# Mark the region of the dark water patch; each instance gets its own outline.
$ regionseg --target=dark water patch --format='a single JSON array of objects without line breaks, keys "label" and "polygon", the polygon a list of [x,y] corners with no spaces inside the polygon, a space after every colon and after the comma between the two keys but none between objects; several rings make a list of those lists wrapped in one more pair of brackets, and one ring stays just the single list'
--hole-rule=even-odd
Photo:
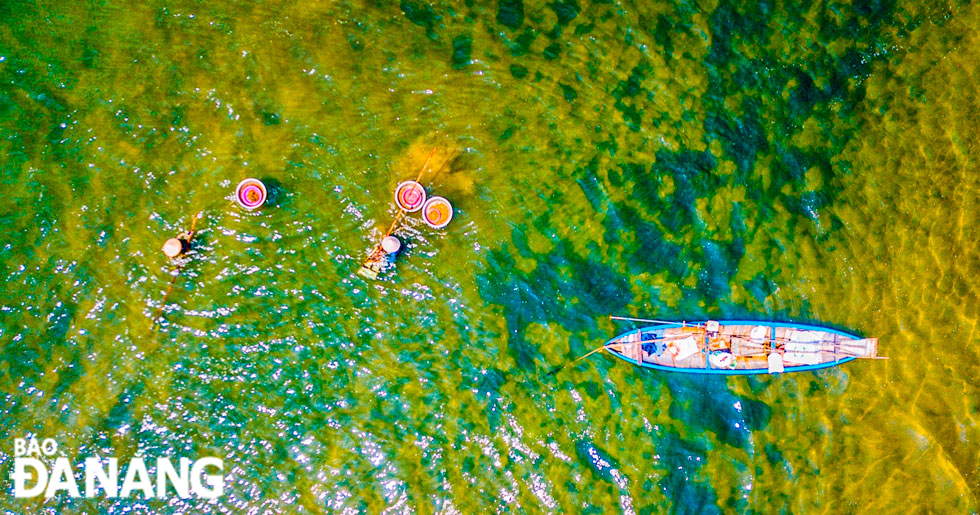
[{"label": "dark water patch", "polygon": [[356,51],[360,51],[364,49],[364,44],[362,40],[353,34],[348,34],[347,39],[348,43],[352,50]]},{"label": "dark water patch", "polygon": [[556,41],[545,48],[542,53],[543,57],[547,60],[553,60],[558,58],[561,54],[562,44]]},{"label": "dark water patch", "polygon": [[[63,355],[59,358],[60,363],[52,368],[50,373],[57,374],[57,382],[53,388],[52,393],[52,403],[63,403],[70,399],[74,401],[70,391],[80,378],[81,379],[86,371],[84,365],[84,356],[91,350],[91,346],[81,347],[73,346],[72,350],[72,354],[67,356]],[[68,419],[74,415],[69,410],[63,410],[60,414],[61,421],[68,424]]]},{"label": "dark water patch", "polygon": [[635,180],[635,187],[640,188],[639,193],[645,196],[645,200],[656,198],[657,189],[659,184],[650,185],[648,181],[655,180],[659,182],[661,178],[652,174],[647,175],[645,172],[648,165],[647,163],[633,162],[619,162],[616,167],[611,168],[606,172],[608,180],[613,187],[620,187],[624,185],[627,177]]},{"label": "dark water patch", "polygon": [[644,91],[641,85],[647,74],[650,70],[649,65],[645,64],[641,64],[634,67],[627,78],[619,83],[612,93],[613,97],[617,100],[621,100],[629,97],[633,97]]},{"label": "dark water patch", "polygon": [[11,97],[6,93],[0,90],[0,115],[4,118],[8,118],[12,117],[17,110],[17,105]]},{"label": "dark water patch", "polygon": [[712,36],[709,60],[716,62],[726,62],[732,60],[735,51],[734,42],[743,39],[759,44],[767,31],[767,14],[759,11],[769,6],[756,4],[735,6],[729,0],[721,3],[711,14],[710,19]]},{"label": "dark water patch", "polygon": [[[529,27],[516,37],[510,45],[510,56],[519,57],[526,55],[530,50],[530,48],[537,36],[537,32]],[[512,66],[519,66],[521,65],[513,64]]]},{"label": "dark water patch", "polygon": [[578,98],[578,94],[575,89],[570,86],[563,84],[559,84],[562,94],[566,101],[570,103],[574,102]]},{"label": "dark water patch", "polygon": [[550,8],[554,11],[558,19],[557,23],[562,26],[566,26],[579,15],[580,7],[576,0],[564,0],[562,1],[558,1],[548,4]]},{"label": "dark water patch", "polygon": [[534,257],[534,254],[529,245],[529,241],[527,235],[528,227],[524,224],[513,227],[511,234],[511,238],[516,250],[522,257],[529,258]]},{"label": "dark water patch", "polygon": [[735,273],[737,261],[733,256],[727,256],[720,244],[710,240],[702,240],[700,247],[700,262],[702,266],[698,274],[699,278],[698,287],[701,294],[707,298],[721,299],[727,297],[731,293],[730,280]]},{"label": "dark water patch", "polygon": [[683,255],[683,249],[680,245],[668,241],[665,234],[656,223],[642,219],[639,213],[630,205],[619,206],[618,211],[621,215],[624,226],[620,227],[609,225],[606,230],[615,230],[619,232],[626,230],[631,230],[638,243],[636,250],[627,257],[631,270],[639,274],[645,271],[664,270],[668,271],[672,277],[678,280],[686,276],[688,269],[688,262]]},{"label": "dark water patch", "polygon": [[752,279],[746,282],[741,285],[760,303],[766,305],[768,299],[776,293],[778,286],[767,274],[761,272],[755,275]]},{"label": "dark water patch", "polygon": [[[530,274],[515,274],[516,263],[509,253],[492,251],[488,259],[486,272],[479,277],[478,284],[481,296],[489,303],[502,306],[508,329],[508,345],[521,367],[533,366],[535,356],[539,355],[534,343],[525,340],[524,331],[530,323],[559,322],[569,332],[594,331],[596,318],[621,311],[633,300],[628,280],[602,261],[601,257],[594,255],[584,257],[575,252],[562,240],[556,242],[554,250],[546,254],[535,253],[529,247],[522,229],[515,228],[513,236],[514,247],[522,257],[535,260],[538,264]],[[578,300],[576,304],[561,305],[545,300],[557,297]],[[536,230],[543,230],[538,225],[549,225],[546,216],[536,221]]]},{"label": "dark water patch", "polygon": [[[616,137],[612,134],[609,134],[607,139],[596,143],[596,150],[607,153],[611,157],[615,157],[618,151],[619,147]],[[597,132],[601,132],[601,127],[597,125]]]},{"label": "dark water patch", "polygon": [[755,166],[757,155],[767,152],[769,143],[766,132],[759,120],[758,110],[753,101],[747,99],[741,108],[745,114],[741,116],[734,116],[730,113],[722,113],[706,117],[704,124],[705,132],[713,138],[720,141],[727,154],[736,164],[739,173],[737,183],[744,183],[752,172]]},{"label": "dark water patch", "polygon": [[[7,290],[20,292],[15,296],[8,294],[2,296],[3,311],[0,315],[0,330],[8,342],[0,359],[0,380],[6,380],[11,391],[16,391],[18,396],[30,397],[33,390],[46,384],[50,385],[41,404],[52,407],[69,392],[83,372],[82,359],[92,342],[86,330],[79,331],[79,327],[88,329],[83,310],[89,309],[94,280],[88,264],[79,264],[50,254],[51,250],[59,251],[64,248],[63,231],[54,229],[64,227],[57,221],[51,220],[50,236],[46,241],[43,232],[38,235],[33,249],[4,256],[13,260],[9,264],[37,259],[34,249],[49,258],[38,266],[59,281],[49,281],[29,270],[22,275],[7,269]],[[54,416],[67,416],[67,412],[62,412]]]},{"label": "dark water patch", "polygon": [[676,29],[676,26],[667,15],[661,14],[657,16],[657,22],[653,33],[655,42],[661,47],[666,63],[670,65],[674,50],[672,35]]},{"label": "dark water patch", "polygon": [[775,445],[770,443],[766,444],[764,452],[767,460],[774,465],[782,465],[785,461],[783,455]]},{"label": "dark water patch", "polygon": [[443,18],[434,11],[432,7],[426,3],[407,0],[402,0],[400,7],[406,18],[414,24],[425,28],[426,35],[430,40],[434,40],[438,37],[435,30],[435,24]]},{"label": "dark water patch", "polygon": [[509,279],[516,264],[512,257],[506,252],[507,247],[503,247],[500,251],[492,251],[488,258],[488,272],[478,283],[483,298],[492,303],[502,306],[506,321],[508,346],[517,363],[524,368],[532,367],[537,351],[523,336],[523,332],[527,325],[537,320],[543,320],[546,315],[541,300],[536,298],[531,288],[526,282],[513,278]]},{"label": "dark water patch", "polygon": [[800,189],[805,183],[809,160],[807,154],[801,149],[794,147],[789,147],[779,146],[777,149],[778,160],[773,167],[773,174],[772,183],[770,190],[774,193],[779,190],[782,190],[784,186],[789,185],[795,189]]},{"label": "dark water patch", "polygon": [[[14,433],[18,425],[23,424],[23,420],[27,417],[33,403],[30,399],[26,404],[23,398],[11,393],[0,393],[0,437],[9,440],[20,437]],[[6,385],[14,385],[13,379],[10,375],[10,361],[4,358],[0,358],[0,384]],[[0,466],[0,473],[8,478],[10,460]],[[43,421],[39,420],[35,422],[39,424]]]},{"label": "dark water patch", "polygon": [[894,16],[897,3],[895,0],[856,0],[851,6],[857,16],[865,21],[872,27],[877,27],[883,24],[892,22],[892,17]]},{"label": "dark water patch", "polygon": [[760,430],[767,426],[771,415],[771,408],[761,402],[738,397],[729,391],[723,379],[713,377],[695,376],[682,374],[677,377],[670,377],[665,380],[673,393],[674,397],[669,409],[670,416],[696,432],[705,431],[715,434],[721,443],[748,450],[751,444],[751,431]]},{"label": "dark water patch", "polygon": [[[664,467],[664,475],[657,483],[657,487],[671,504],[671,513],[690,513],[705,514],[721,513],[717,506],[717,496],[708,479],[700,476],[699,471],[704,464],[708,449],[701,442],[684,440],[675,431],[666,431],[655,442],[660,464]],[[663,508],[658,506],[649,513],[662,512]]]},{"label": "dark water patch", "polygon": [[557,40],[561,37],[563,28],[562,24],[556,23],[551,30],[546,33],[546,37],[553,40]]},{"label": "dark water patch", "polygon": [[[612,168],[606,171],[607,182],[599,180],[594,162],[576,171],[578,182],[587,200],[596,212],[604,213],[605,241],[614,244],[622,242],[625,235],[636,241],[636,247],[626,249],[628,269],[635,273],[666,271],[676,283],[682,283],[691,271],[689,263],[697,263],[696,285],[693,289],[682,285],[681,290],[685,306],[697,305],[701,299],[726,299],[730,293],[730,284],[746,251],[747,228],[739,206],[733,205],[729,224],[731,241],[722,241],[702,237],[687,248],[669,241],[668,234],[689,233],[697,234],[701,232],[697,203],[698,199],[709,198],[728,181],[714,173],[716,163],[710,153],[683,152],[679,153],[659,152],[656,163],[648,170],[642,163],[621,163],[621,174]],[[629,202],[608,203],[605,189],[632,183],[632,197],[642,203],[642,209]],[[656,221],[648,220],[648,212],[655,213]],[[648,306],[647,308],[661,308],[665,306]]]},{"label": "dark water patch", "polygon": [[[619,83],[612,93],[616,101],[613,106],[621,112],[624,121],[627,126],[635,132],[639,132],[642,125],[642,110],[637,107],[637,102],[632,102],[628,103],[628,100],[639,95],[645,91],[642,87],[642,83],[648,73],[651,71],[649,65],[644,61],[633,68],[627,78]],[[652,100],[652,94],[643,96]]]},{"label": "dark water patch", "polygon": [[498,9],[496,17],[497,22],[512,29],[518,29],[524,22],[524,7],[523,0],[498,0]]},{"label": "dark water patch", "polygon": [[580,388],[584,390],[586,394],[592,399],[595,400],[599,398],[603,391],[602,387],[598,383],[594,381],[585,381],[576,385],[576,388]]},{"label": "dark water patch", "polygon": [[288,204],[292,197],[279,179],[272,177],[262,177],[260,180],[266,188],[267,192],[267,196],[265,204],[271,207],[282,207]]},{"label": "dark water patch", "polygon": [[829,204],[829,200],[830,194],[823,191],[810,191],[802,193],[799,197],[791,197],[787,199],[786,204],[788,209],[795,214],[808,218],[815,222],[819,222],[819,212],[821,208]]},{"label": "dark water patch", "polygon": [[684,151],[678,152],[658,151],[656,160],[651,169],[651,173],[662,174],[672,178],[674,191],[668,196],[669,208],[661,215],[660,219],[666,228],[673,233],[684,232],[684,227],[698,222],[696,199],[708,196],[721,185],[722,180],[710,172],[717,164],[711,152],[702,152]]},{"label": "dark water patch", "polygon": [[133,425],[134,421],[134,410],[138,399],[144,391],[144,384],[140,381],[134,382],[115,398],[115,403],[102,422],[102,427],[107,429],[116,430]]},{"label": "dark water patch", "polygon": [[631,302],[632,296],[627,279],[609,267],[604,265],[601,258],[597,256],[584,259],[574,259],[573,270],[585,276],[580,279],[583,283],[575,286],[585,289],[578,296],[589,306],[589,310],[597,316],[604,314],[620,312]]},{"label": "dark water patch", "polygon": [[579,178],[576,180],[583,192],[592,209],[598,213],[605,211],[604,206],[607,195],[594,172],[587,171],[598,161],[594,159],[583,171],[575,173]]},{"label": "dark water patch", "polygon": [[474,370],[474,376],[470,378],[463,384],[475,385],[474,395],[483,403],[484,415],[488,428],[493,432],[497,431],[502,425],[503,410],[499,402],[501,395],[500,390],[506,379],[506,374],[502,371],[492,368],[479,370]]},{"label": "dark water patch", "polygon": [[812,76],[803,69],[798,68],[792,72],[795,74],[794,80],[797,85],[791,90],[789,96],[790,116],[794,118],[798,118],[813,109],[818,102],[825,99],[823,92],[818,89]]},{"label": "dark water patch", "polygon": [[260,117],[266,126],[270,126],[279,125],[281,122],[281,118],[279,114],[275,112],[262,110],[260,113]]},{"label": "dark water patch", "polygon": [[574,32],[574,34],[576,37],[591,33],[595,27],[595,23],[581,23],[576,25]]},{"label": "dark water patch", "polygon": [[732,236],[731,242],[725,246],[729,261],[732,267],[731,274],[733,279],[737,272],[736,268],[747,252],[746,243],[748,232],[741,214],[741,204],[735,203],[732,208],[730,219],[729,229]]},{"label": "dark water patch", "polygon": [[[706,60],[706,70],[710,83],[709,90],[725,93],[704,97],[707,114],[703,126],[709,137],[721,143],[724,158],[734,161],[737,169],[735,184],[749,184],[749,197],[764,206],[780,198],[794,215],[813,224],[818,223],[817,210],[835,202],[836,191],[827,189],[814,196],[805,193],[808,170],[815,169],[825,186],[840,172],[829,164],[854,134],[854,125],[846,122],[865,95],[865,79],[874,63],[888,57],[880,50],[886,25],[893,23],[894,4],[883,2],[881,12],[869,13],[865,5],[822,12],[818,27],[823,41],[837,43],[839,50],[834,52],[821,49],[807,51],[806,66],[760,44],[774,39],[767,20],[771,13],[767,5],[740,5],[725,1],[710,15],[711,45]],[[813,25],[804,6],[793,6],[779,11],[787,30],[807,30]],[[766,190],[756,169],[758,156],[773,154],[779,157],[770,166],[771,180]],[[801,150],[791,139],[807,126],[817,137],[811,139],[813,146]],[[739,50],[747,44],[757,49],[752,56]],[[763,207],[760,221],[768,219],[772,212]],[[737,101],[738,111],[727,109],[732,101]],[[833,224],[823,224],[823,231],[833,229]],[[833,110],[827,108],[832,101],[837,107]]]},{"label": "dark water patch", "polygon": [[460,35],[453,38],[452,49],[452,64],[455,69],[462,69],[471,63],[472,43],[472,37],[465,35]]},{"label": "dark water patch", "polygon": [[746,225],[744,209],[741,202],[733,202],[729,223],[729,229],[733,235],[734,245],[741,250],[737,250],[739,259],[744,255],[744,235],[749,231]]}]

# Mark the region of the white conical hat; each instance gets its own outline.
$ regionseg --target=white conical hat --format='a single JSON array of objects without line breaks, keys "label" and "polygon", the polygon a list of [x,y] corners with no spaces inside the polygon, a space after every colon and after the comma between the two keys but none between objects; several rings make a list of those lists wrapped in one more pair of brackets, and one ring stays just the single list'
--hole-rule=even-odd
[{"label": "white conical hat", "polygon": [[182,252],[183,248],[182,244],[179,239],[173,238],[169,238],[164,244],[162,248],[163,253],[171,258],[178,256]]},{"label": "white conical hat", "polygon": [[399,251],[401,246],[401,242],[397,237],[389,235],[383,239],[381,244],[382,248],[386,253],[393,254]]}]

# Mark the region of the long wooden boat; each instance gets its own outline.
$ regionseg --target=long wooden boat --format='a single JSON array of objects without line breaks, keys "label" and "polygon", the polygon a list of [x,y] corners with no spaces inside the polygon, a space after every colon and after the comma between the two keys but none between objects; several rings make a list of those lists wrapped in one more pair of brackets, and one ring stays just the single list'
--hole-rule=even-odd
[{"label": "long wooden boat", "polygon": [[657,324],[625,332],[607,341],[603,348],[620,359],[644,368],[687,373],[736,375],[793,372],[815,370],[835,366],[859,358],[877,359],[878,338],[863,338],[838,330],[814,325],[737,320],[732,321],[674,322]]}]

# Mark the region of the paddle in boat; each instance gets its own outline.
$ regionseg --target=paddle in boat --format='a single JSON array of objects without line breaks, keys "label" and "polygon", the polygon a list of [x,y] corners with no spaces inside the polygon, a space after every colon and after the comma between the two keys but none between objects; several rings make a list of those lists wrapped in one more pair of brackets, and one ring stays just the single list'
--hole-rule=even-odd
[{"label": "paddle in boat", "polygon": [[807,371],[831,367],[859,358],[872,359],[887,359],[877,357],[877,338],[863,338],[838,330],[814,325],[752,321],[665,322],[621,317],[610,317],[614,319],[643,322],[653,322],[657,324],[627,331],[607,341],[602,348],[621,359],[644,368],[686,373],[736,375]]}]

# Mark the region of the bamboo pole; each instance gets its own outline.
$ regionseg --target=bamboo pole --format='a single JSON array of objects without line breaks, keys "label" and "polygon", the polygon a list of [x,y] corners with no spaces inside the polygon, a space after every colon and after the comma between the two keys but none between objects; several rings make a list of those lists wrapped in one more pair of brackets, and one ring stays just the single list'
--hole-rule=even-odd
[{"label": "bamboo pole", "polygon": [[605,349],[607,345],[604,343],[603,345],[576,359],[570,362],[560,365],[556,368],[547,374],[545,376],[552,376],[556,374],[567,366],[572,365],[592,355]]},{"label": "bamboo pole", "polygon": [[[866,347],[858,344],[853,344],[851,345],[842,345],[838,346],[838,350],[851,352],[861,350],[866,350]],[[765,347],[765,343],[744,342],[739,344],[744,347],[754,347],[761,348]],[[825,341],[809,342],[797,342],[802,344],[813,345],[832,343],[832,341],[826,340]],[[819,352],[834,352],[831,350],[822,350]]]},{"label": "bamboo pole", "polygon": [[670,324],[676,324],[684,326],[697,327],[702,327],[702,324],[689,324],[685,322],[665,321],[661,320],[645,319],[626,317],[624,317],[609,315],[609,318],[612,320],[653,323]]},{"label": "bamboo pole", "polygon": [[[739,356],[751,357],[779,353],[779,352],[774,349],[766,349],[761,346],[757,346],[762,352],[752,352],[739,354]],[[819,354],[826,353],[830,354],[832,352],[825,350],[818,350],[814,351],[802,350],[785,351],[784,349],[783,354]],[[863,356],[858,354],[841,352],[839,355],[843,357],[852,357],[866,359],[888,359],[887,357],[869,356]]]}]

